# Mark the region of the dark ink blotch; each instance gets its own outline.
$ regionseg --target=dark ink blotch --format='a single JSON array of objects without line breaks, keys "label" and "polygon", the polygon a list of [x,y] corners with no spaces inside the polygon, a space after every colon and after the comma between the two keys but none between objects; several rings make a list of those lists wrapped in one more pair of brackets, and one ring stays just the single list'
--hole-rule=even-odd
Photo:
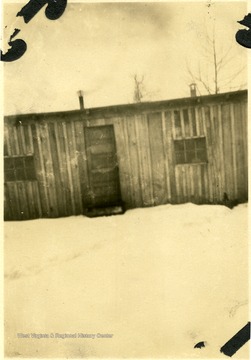
[{"label": "dark ink blotch", "polygon": [[250,322],[249,322],[238,332],[225,344],[221,347],[220,351],[226,355],[230,357],[236,353],[250,338]]},{"label": "dark ink blotch", "polygon": [[46,17],[50,20],[55,20],[62,16],[65,10],[67,4],[67,0],[30,0],[17,14],[17,16],[20,16],[24,18],[24,22],[27,23],[47,4],[48,4],[46,8],[45,13]]},{"label": "dark ink blotch", "polygon": [[237,22],[244,26],[251,28],[251,13],[249,13],[249,14],[245,16],[243,20]]},{"label": "dark ink blotch", "polygon": [[237,43],[244,47],[249,48],[251,48],[251,13],[250,13],[244,17],[243,20],[237,22],[244,26],[248,27],[250,29],[244,29],[238,30],[235,36]]},{"label": "dark ink blotch", "polygon": [[62,15],[64,12],[67,4],[67,0],[62,0],[58,1],[49,1],[48,4],[47,9],[46,7],[45,13],[48,19],[53,20],[55,20],[62,16]]},{"label": "dark ink blotch", "polygon": [[10,43],[14,37],[20,32],[20,29],[15,28],[13,33],[10,37]]},{"label": "dark ink blotch", "polygon": [[205,343],[206,342],[202,341],[198,343],[193,347],[196,348],[200,348],[205,347]]},{"label": "dark ink blotch", "polygon": [[15,29],[13,33],[10,37],[10,41],[8,43],[11,47],[4,55],[1,50],[0,55],[1,62],[2,61],[7,62],[11,62],[16,60],[23,56],[27,49],[27,44],[21,39],[17,39],[13,41],[12,40],[20,31],[20,29]]}]

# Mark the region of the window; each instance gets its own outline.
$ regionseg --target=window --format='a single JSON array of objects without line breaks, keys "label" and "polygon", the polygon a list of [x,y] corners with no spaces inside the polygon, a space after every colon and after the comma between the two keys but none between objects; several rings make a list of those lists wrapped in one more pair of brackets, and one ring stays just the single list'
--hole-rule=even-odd
[{"label": "window", "polygon": [[17,156],[13,157],[5,157],[4,159],[4,163],[5,181],[19,181],[32,180],[36,180],[36,176],[33,156]]},{"label": "window", "polygon": [[174,149],[175,153],[176,163],[177,164],[196,163],[207,162],[206,142],[205,137],[201,137],[203,138],[186,139],[182,140],[175,140],[174,143]]}]

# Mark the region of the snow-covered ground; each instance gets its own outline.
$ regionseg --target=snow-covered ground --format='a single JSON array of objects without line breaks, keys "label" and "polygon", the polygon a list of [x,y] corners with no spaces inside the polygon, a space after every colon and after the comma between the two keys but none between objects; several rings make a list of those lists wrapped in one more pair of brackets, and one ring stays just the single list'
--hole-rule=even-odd
[{"label": "snow-covered ground", "polygon": [[[81,358],[85,357],[146,358],[228,358],[220,352],[220,347],[248,322],[248,272],[247,205],[240,205],[232,210],[223,206],[201,206],[186,204],[182,205],[169,205],[128,211],[123,215],[90,219],[83,216],[64,218],[5,223],[5,337],[6,355],[13,357],[45,357]],[[17,334],[53,334],[55,338],[18,338]],[[238,359],[248,359],[248,343],[233,356]],[[57,334],[76,334],[76,338],[56,338]],[[95,338],[80,338],[77,334],[95,334]],[[198,349],[193,346],[200,341],[205,341],[205,347]],[[101,338],[96,334],[114,334],[109,338]]]}]

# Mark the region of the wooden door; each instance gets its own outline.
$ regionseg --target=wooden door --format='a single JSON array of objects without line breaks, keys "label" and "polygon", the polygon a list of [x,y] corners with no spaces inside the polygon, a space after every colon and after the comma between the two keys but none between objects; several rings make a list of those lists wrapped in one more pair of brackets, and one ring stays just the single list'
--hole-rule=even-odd
[{"label": "wooden door", "polygon": [[108,126],[86,127],[85,130],[85,139],[87,156],[89,187],[89,194],[87,207],[104,207],[117,205],[121,203],[121,199],[119,177],[119,172],[116,153],[116,146],[113,125]]}]

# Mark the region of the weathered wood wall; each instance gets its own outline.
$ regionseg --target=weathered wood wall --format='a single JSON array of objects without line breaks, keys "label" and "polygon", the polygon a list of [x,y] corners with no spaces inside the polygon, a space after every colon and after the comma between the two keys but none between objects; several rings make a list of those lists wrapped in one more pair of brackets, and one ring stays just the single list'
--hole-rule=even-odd
[{"label": "weathered wood wall", "polygon": [[[210,101],[206,104],[197,103],[193,106],[185,105],[162,107],[158,110],[119,114],[115,116],[86,116],[78,112],[55,114],[45,114],[38,118],[30,115],[19,117],[7,117],[5,121],[5,156],[34,155],[37,181],[5,182],[5,216],[7,220],[27,219],[43,217],[57,217],[84,214],[85,198],[89,191],[84,132],[84,126],[114,125],[120,176],[122,198],[127,208],[150,206],[171,203],[193,202],[198,203],[221,203],[225,192],[231,200],[246,201],[248,192],[247,151],[247,108],[246,95],[236,101]],[[173,140],[178,139],[202,137],[206,136],[208,163],[175,165]],[[181,128],[175,127],[175,116],[179,113]]]}]

